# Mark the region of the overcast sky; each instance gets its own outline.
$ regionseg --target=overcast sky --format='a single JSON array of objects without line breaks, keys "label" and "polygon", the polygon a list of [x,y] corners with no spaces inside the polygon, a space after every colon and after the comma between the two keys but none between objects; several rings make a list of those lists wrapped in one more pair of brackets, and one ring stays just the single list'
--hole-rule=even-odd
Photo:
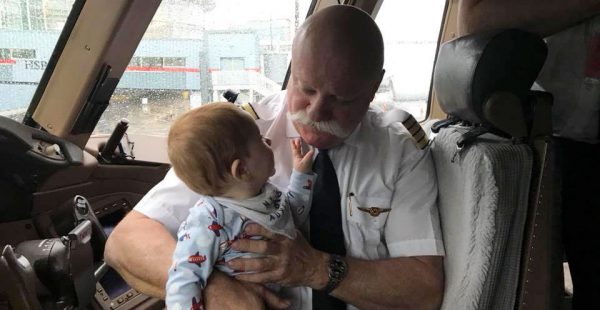
[{"label": "overcast sky", "polygon": [[[386,41],[436,41],[441,22],[441,15],[444,8],[445,0],[385,0],[376,19],[383,32]],[[210,28],[223,28],[234,25],[242,25],[248,21],[287,18],[293,21],[294,15],[294,0],[218,0],[216,8],[205,17]],[[307,0],[299,0],[300,22],[303,21],[311,1]]]},{"label": "overcast sky", "polygon": [[[217,0],[216,8],[206,16],[208,22],[211,27],[224,28],[230,25],[242,25],[248,21],[276,19],[286,18],[292,20],[294,19],[294,0],[255,0],[251,1],[245,0]],[[299,0],[300,23],[303,21],[311,1],[309,0]]]},{"label": "overcast sky", "polygon": [[437,41],[441,23],[441,17],[445,4],[445,0],[415,0],[411,1],[405,0],[385,0],[376,18],[376,21],[381,29],[386,41]]}]

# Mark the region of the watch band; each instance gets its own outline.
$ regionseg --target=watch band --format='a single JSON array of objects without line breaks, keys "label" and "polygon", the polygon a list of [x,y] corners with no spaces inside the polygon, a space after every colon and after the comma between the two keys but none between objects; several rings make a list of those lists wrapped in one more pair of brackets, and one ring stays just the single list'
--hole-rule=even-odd
[{"label": "watch band", "polygon": [[322,291],[328,294],[332,292],[346,276],[348,267],[346,262],[341,256],[334,254],[330,254],[328,269],[328,282]]}]

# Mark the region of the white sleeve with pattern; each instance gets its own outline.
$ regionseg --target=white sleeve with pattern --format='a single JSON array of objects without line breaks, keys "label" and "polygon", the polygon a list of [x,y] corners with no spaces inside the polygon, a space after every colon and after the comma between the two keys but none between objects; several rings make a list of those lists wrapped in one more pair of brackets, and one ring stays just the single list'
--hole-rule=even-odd
[{"label": "white sleeve with pattern", "polygon": [[301,173],[293,169],[286,197],[293,215],[294,223],[297,227],[303,224],[308,217],[312,201],[313,186],[316,175],[313,173]]},{"label": "white sleeve with pattern", "polygon": [[221,220],[217,218],[215,208],[209,203],[201,198],[190,211],[188,218],[181,224],[177,236],[177,244],[173,256],[173,264],[170,269],[166,289],[166,303],[167,309],[203,309],[202,292],[217,260],[219,255],[219,231],[221,227]]}]

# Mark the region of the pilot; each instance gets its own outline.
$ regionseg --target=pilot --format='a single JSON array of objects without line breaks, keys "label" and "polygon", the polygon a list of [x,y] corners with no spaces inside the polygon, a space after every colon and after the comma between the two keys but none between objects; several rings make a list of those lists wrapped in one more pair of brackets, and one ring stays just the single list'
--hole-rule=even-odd
[{"label": "pilot", "polygon": [[600,291],[600,219],[600,196],[598,192],[598,179],[600,169],[600,1],[552,1],[528,0],[507,2],[500,0],[462,0],[459,4],[459,31],[461,35],[502,28],[520,28],[545,36],[548,47],[548,58],[534,87],[540,88],[553,94],[553,128],[561,174],[561,192],[563,223],[563,238],[573,282],[573,309],[597,308]]},{"label": "pilot", "polygon": [[[338,5],[323,9],[307,19],[299,29],[293,42],[291,76],[288,90],[268,97],[256,105],[264,135],[272,141],[277,173],[269,181],[281,188],[287,187],[292,169],[289,140],[299,137],[318,149],[313,168],[317,175],[309,220],[310,232],[292,240],[275,234],[257,225],[247,225],[246,234],[262,236],[265,240],[237,240],[232,246],[235,250],[263,254],[262,258],[231,260],[229,267],[254,273],[237,276],[238,281],[215,271],[211,276],[203,298],[208,309],[255,309],[261,307],[263,298],[272,308],[315,309],[394,308],[438,308],[443,296],[443,245],[436,202],[437,186],[430,151],[418,149],[411,137],[389,113],[375,111],[369,107],[383,76],[383,40],[377,25],[368,14],[352,6]],[[134,287],[153,296],[163,297],[177,229],[199,197],[170,171],[163,180],[150,191],[115,229],[107,241],[105,259]],[[282,299],[265,289],[264,282],[297,288],[296,294]]]}]

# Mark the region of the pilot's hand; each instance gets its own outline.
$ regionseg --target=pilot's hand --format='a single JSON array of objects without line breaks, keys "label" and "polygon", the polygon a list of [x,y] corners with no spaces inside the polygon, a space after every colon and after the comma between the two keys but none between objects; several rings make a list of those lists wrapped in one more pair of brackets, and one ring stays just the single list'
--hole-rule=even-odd
[{"label": "pilot's hand", "polygon": [[292,240],[280,234],[276,234],[257,224],[249,224],[244,231],[248,234],[263,237],[263,240],[239,239],[232,244],[232,248],[238,251],[263,254],[260,258],[238,258],[228,262],[229,267],[235,270],[242,270],[254,273],[249,273],[236,276],[239,280],[257,283],[275,283],[287,287],[305,286],[320,290],[326,285],[328,278],[327,270],[329,254],[313,249],[300,232],[296,233],[296,238]]},{"label": "pilot's hand", "polygon": [[215,270],[211,273],[207,286],[204,291],[204,308],[209,310],[214,309],[236,310],[241,309],[261,309],[265,308],[265,304],[271,309],[285,309],[290,306],[290,302],[278,296],[273,292],[261,284],[239,281],[228,276],[219,271]]},{"label": "pilot's hand", "polygon": [[313,146],[309,146],[309,150],[306,153],[302,154],[302,143],[300,138],[290,140],[290,145],[292,150],[293,158],[293,166],[295,170],[301,173],[308,173],[312,171],[312,166],[314,150]]}]

